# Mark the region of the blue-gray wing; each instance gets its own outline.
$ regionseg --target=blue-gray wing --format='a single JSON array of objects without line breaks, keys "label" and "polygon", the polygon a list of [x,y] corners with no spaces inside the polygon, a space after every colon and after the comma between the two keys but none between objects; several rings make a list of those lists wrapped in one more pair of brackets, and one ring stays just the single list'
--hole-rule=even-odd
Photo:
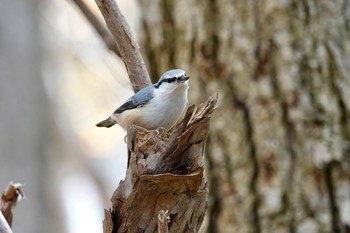
[{"label": "blue-gray wing", "polygon": [[126,110],[137,108],[142,106],[146,104],[154,97],[153,88],[154,88],[153,85],[150,85],[142,89],[130,98],[113,113],[120,113]]}]

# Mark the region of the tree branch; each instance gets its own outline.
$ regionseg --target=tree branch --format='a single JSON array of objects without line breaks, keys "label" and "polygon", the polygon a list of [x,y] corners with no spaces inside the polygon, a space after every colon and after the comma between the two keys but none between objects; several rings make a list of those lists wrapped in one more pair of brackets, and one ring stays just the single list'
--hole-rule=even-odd
[{"label": "tree branch", "polygon": [[125,65],[131,82],[134,90],[136,92],[143,88],[151,83],[145,64],[143,60],[137,43],[124,17],[121,13],[119,8],[115,1],[116,0],[95,0],[95,1],[101,12],[106,22],[107,26],[112,34],[117,44],[122,58]]},{"label": "tree branch", "polygon": [[117,56],[121,57],[118,47],[112,36],[105,26],[101,23],[89,8],[82,0],[72,0],[81,11],[85,17],[95,29],[102,39],[109,50],[113,51]]},{"label": "tree branch", "polygon": [[1,197],[0,204],[0,233],[12,233],[12,232],[11,228],[13,215],[12,212],[13,207],[16,205],[19,198],[23,196],[21,189],[20,189],[22,185],[19,183],[14,183],[10,182],[3,193]]},{"label": "tree branch", "polygon": [[1,197],[0,204],[0,211],[7,222],[9,226],[12,226],[13,215],[12,212],[13,207],[17,204],[17,202],[23,195],[22,191],[21,190],[22,184],[18,183],[14,183],[10,182],[6,188],[4,192]]},{"label": "tree branch", "polygon": [[12,231],[9,225],[6,220],[1,211],[0,212],[0,233],[12,233]]}]

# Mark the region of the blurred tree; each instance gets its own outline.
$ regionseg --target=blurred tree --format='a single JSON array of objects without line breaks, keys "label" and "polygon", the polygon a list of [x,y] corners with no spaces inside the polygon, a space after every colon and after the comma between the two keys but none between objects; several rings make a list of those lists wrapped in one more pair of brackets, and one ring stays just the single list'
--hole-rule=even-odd
[{"label": "blurred tree", "polygon": [[156,78],[166,70],[177,67],[183,68],[192,76],[190,94],[194,103],[204,99],[216,90],[220,91],[221,101],[211,126],[211,132],[207,146],[207,173],[210,184],[210,207],[208,213],[207,232],[349,232],[350,224],[349,208],[350,204],[349,180],[350,176],[350,130],[349,126],[350,94],[349,64],[350,46],[350,1],[299,1],[295,0],[279,1],[224,1],[214,0],[202,1],[140,0],[144,36],[140,43],[152,77]]},{"label": "blurred tree", "polygon": [[49,102],[44,90],[40,67],[42,48],[39,27],[39,10],[40,0],[33,0],[19,1],[5,0],[0,2],[0,123],[0,186],[2,191],[11,180],[24,184],[23,191],[27,199],[21,202],[15,210],[13,220],[13,228],[14,232],[38,233],[43,232],[62,232],[58,225],[53,225],[51,220],[56,217],[57,209],[51,213],[48,205],[51,197],[47,196],[46,188],[50,181],[50,175],[45,156],[46,148],[50,138],[48,123],[50,118],[49,111]]}]

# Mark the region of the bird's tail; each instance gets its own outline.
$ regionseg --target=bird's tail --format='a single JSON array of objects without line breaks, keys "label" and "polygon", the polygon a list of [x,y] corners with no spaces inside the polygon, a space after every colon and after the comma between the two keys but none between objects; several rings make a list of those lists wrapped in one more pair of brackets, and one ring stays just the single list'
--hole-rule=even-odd
[{"label": "bird's tail", "polygon": [[107,119],[100,122],[101,123],[96,124],[97,127],[104,127],[108,128],[116,124],[116,122],[109,117],[108,119],[107,117]]}]

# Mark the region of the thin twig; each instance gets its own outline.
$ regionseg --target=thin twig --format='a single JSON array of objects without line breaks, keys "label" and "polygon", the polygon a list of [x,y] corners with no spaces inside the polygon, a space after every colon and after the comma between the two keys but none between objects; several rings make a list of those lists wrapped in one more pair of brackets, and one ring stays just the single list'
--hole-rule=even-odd
[{"label": "thin twig", "polygon": [[120,53],[117,45],[112,36],[108,30],[98,19],[85,3],[81,0],[72,0],[77,6],[81,11],[85,17],[90,23],[94,28],[100,36],[109,50],[113,51],[116,55],[120,57]]},{"label": "thin twig", "polygon": [[139,47],[124,17],[121,13],[119,8],[115,0],[95,0],[95,1],[101,12],[106,22],[107,26],[112,34],[117,44],[122,58],[125,65],[131,82],[135,92],[152,83],[140,52]]},{"label": "thin twig", "polygon": [[169,219],[170,219],[168,210],[166,211],[161,210],[160,212],[159,210],[158,217],[158,232],[161,233],[167,233],[169,232],[168,227],[168,223]]}]

